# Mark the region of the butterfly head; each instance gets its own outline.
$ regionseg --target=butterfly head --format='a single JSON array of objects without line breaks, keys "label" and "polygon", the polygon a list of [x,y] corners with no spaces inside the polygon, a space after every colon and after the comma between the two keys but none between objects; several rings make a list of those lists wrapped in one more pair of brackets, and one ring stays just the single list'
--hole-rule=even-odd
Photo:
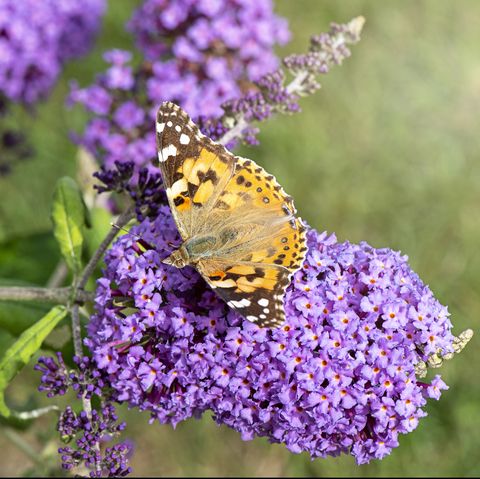
[{"label": "butterfly head", "polygon": [[189,259],[188,254],[183,245],[179,249],[175,250],[166,258],[162,261],[164,264],[171,265],[177,268],[182,268],[189,264]]}]

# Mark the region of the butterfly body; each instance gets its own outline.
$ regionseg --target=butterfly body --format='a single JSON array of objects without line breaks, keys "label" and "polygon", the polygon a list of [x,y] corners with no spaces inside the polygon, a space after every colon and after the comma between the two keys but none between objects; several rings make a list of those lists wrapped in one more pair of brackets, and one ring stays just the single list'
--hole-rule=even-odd
[{"label": "butterfly body", "polygon": [[202,134],[184,111],[175,104],[167,102],[160,107],[157,119],[157,139],[159,164],[165,184],[168,200],[183,242],[164,262],[180,268],[189,265],[195,267],[218,295],[247,319],[263,326],[278,326],[284,321],[283,298],[292,274],[301,267],[306,252],[305,229],[300,219],[296,217],[292,199],[287,195],[273,177],[251,160],[235,156],[223,147]]}]

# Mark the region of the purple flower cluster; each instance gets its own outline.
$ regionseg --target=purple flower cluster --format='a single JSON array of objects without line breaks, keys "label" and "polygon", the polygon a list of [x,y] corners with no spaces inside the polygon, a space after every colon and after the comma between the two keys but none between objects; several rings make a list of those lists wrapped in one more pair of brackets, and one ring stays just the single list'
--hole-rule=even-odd
[{"label": "purple flower cluster", "polygon": [[173,101],[185,108],[192,117],[205,121],[222,113],[221,103],[235,98],[252,87],[252,81],[277,68],[278,62],[273,52],[274,44],[286,42],[289,36],[286,21],[273,14],[271,0],[259,2],[248,0],[145,0],[129,21],[129,28],[136,37],[138,46],[144,58],[136,69],[130,63],[132,56],[130,52],[115,50],[105,53],[105,60],[111,65],[91,86],[81,89],[74,85],[70,96],[71,102],[83,104],[93,115],[84,133],[76,140],[84,146],[108,169],[117,161],[131,161],[140,166],[147,165],[155,156],[154,120],[158,105],[165,100]]},{"label": "purple flower cluster", "polygon": [[[266,435],[271,442],[284,443],[291,452],[307,451],[313,458],[350,452],[360,464],[385,456],[398,444],[398,435],[413,431],[423,415],[427,397],[438,399],[446,386],[438,375],[428,385],[415,377],[415,365],[439,350],[451,352],[453,339],[448,313],[408,265],[406,257],[389,249],[375,249],[366,244],[337,243],[335,237],[309,230],[307,258],[302,268],[294,276],[285,297],[286,323],[278,329],[262,329],[239,316],[222,302],[192,268],[176,269],[160,262],[180,240],[168,207],[162,205],[154,219],[146,218],[128,234],[119,238],[107,254],[104,275],[98,281],[96,300],[97,312],[89,324],[87,342],[97,365],[113,390],[113,399],[150,412],[153,420],[174,425],[190,417],[199,417],[205,410],[211,410],[216,421],[238,430],[244,440]],[[138,235],[144,240],[140,244],[134,235]]]},{"label": "purple flower cluster", "polygon": [[[256,137],[258,130],[250,125],[254,121],[264,121],[275,113],[294,113],[300,110],[298,102],[299,98],[313,93],[321,87],[318,81],[318,75],[328,73],[332,65],[339,65],[351,55],[348,45],[356,43],[360,40],[360,36],[365,20],[361,15],[344,24],[331,23],[330,32],[312,36],[308,53],[304,54],[293,54],[283,59],[283,65],[293,78],[290,82],[286,84],[284,71],[280,69],[264,76],[256,82],[254,91],[247,92],[242,96],[227,102],[223,105],[224,115],[220,118],[212,120],[204,132],[215,139],[220,139],[223,144],[232,147],[241,140],[249,144],[258,144]],[[219,126],[230,125],[229,131],[218,134]]]},{"label": "purple flower cluster", "polygon": [[103,407],[98,411],[89,407],[77,414],[69,405],[61,414],[57,426],[62,441],[68,443],[75,439],[75,447],[67,446],[59,449],[63,469],[70,470],[82,464],[91,469],[90,477],[122,477],[127,475],[132,471],[127,462],[133,448],[128,442],[118,443],[101,451],[99,443],[107,441],[125,429],[126,423],[117,423],[118,419],[113,404],[106,401],[108,397],[108,392],[101,373],[95,366],[88,357],[73,357],[76,368],[69,369],[63,359],[61,353],[57,352],[56,358],[48,357],[40,357],[34,368],[42,373],[41,383],[38,389],[47,393],[47,397],[64,396],[70,387],[76,392],[77,398],[89,401],[94,395],[101,399]]},{"label": "purple flower cluster", "polygon": [[70,387],[76,392],[78,398],[85,398],[90,399],[93,395],[102,396],[102,391],[105,385],[100,373],[96,368],[92,367],[90,358],[74,356],[73,358],[76,368],[69,370],[66,365],[60,352],[56,352],[56,359],[46,356],[40,357],[33,369],[42,372],[41,383],[38,389],[41,392],[46,392],[47,397],[53,397],[59,395],[64,395]]},{"label": "purple flower cluster", "polygon": [[78,416],[69,405],[60,416],[57,428],[64,442],[69,442],[75,438],[76,448],[68,446],[59,449],[62,461],[62,468],[70,470],[83,464],[91,470],[90,477],[124,477],[130,473],[131,469],[128,465],[128,457],[131,451],[129,443],[120,443],[105,449],[103,456],[98,446],[103,438],[118,434],[125,429],[125,422],[117,423],[118,419],[113,405],[108,404],[99,411],[92,410],[90,414],[82,410]]},{"label": "purple flower cluster", "polygon": [[[258,79],[264,74],[275,69],[279,62],[272,50],[276,43],[284,44],[290,39],[286,20],[272,15],[272,0],[259,2],[250,0],[180,0],[174,1],[156,0],[146,0],[135,13],[128,27],[135,35],[139,49],[144,52],[146,59],[155,62],[163,59],[161,74],[149,82],[151,95],[157,104],[166,99],[176,100],[195,117],[200,115],[217,116],[223,113],[219,107],[223,101],[240,95],[240,83]],[[199,78],[202,83],[198,89]]]},{"label": "purple flower cluster", "polygon": [[83,54],[89,49],[92,40],[99,27],[101,17],[105,8],[105,0],[85,0],[81,2],[74,0],[3,0],[0,4],[0,92],[11,101],[32,104],[45,97],[53,86],[61,70],[62,65],[66,60]]}]

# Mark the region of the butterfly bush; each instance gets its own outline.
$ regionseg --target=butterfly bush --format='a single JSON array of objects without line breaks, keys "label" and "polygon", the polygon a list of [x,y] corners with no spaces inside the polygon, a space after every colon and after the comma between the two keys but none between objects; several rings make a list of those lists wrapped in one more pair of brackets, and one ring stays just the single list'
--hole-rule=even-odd
[{"label": "butterfly bush", "polygon": [[157,106],[166,100],[173,101],[187,110],[193,118],[212,118],[220,115],[222,102],[236,98],[252,87],[252,82],[279,66],[273,51],[274,45],[286,43],[289,37],[287,21],[273,14],[272,1],[232,0],[145,0],[134,13],[127,27],[134,36],[142,58],[138,66],[132,66],[132,52],[113,50],[105,53],[104,57],[109,66],[103,74],[99,75],[93,85],[83,88],[73,85],[70,97],[71,103],[81,103],[93,115],[84,132],[75,140],[93,154],[102,165],[111,168],[116,161],[132,161],[142,167],[156,157],[154,123]]},{"label": "butterfly bush", "polygon": [[173,425],[211,410],[215,420],[238,431],[245,440],[264,435],[272,442],[285,444],[295,454],[306,450],[313,458],[350,452],[359,464],[387,455],[398,443],[398,436],[413,431],[426,413],[424,409],[428,398],[438,399],[446,385],[438,375],[427,384],[415,376],[415,365],[437,351],[451,352],[453,338],[447,308],[441,305],[408,265],[407,257],[387,248],[377,250],[366,243],[337,242],[335,236],[308,229],[308,252],[304,265],[294,276],[285,296],[286,323],[278,329],[263,329],[241,317],[216,296],[195,270],[189,267],[179,270],[161,263],[180,239],[167,206],[157,206],[155,216],[140,218],[141,222],[114,243],[105,260],[106,266],[97,286],[96,313],[89,323],[87,343],[97,366],[112,389],[114,400],[150,413],[152,420]]},{"label": "butterfly bush", "polygon": [[80,3],[76,0],[1,0],[0,5],[0,93],[11,101],[31,105],[46,97],[54,85],[61,71],[63,64],[68,60],[87,53],[100,26],[100,21],[105,9],[105,0],[84,0]]}]

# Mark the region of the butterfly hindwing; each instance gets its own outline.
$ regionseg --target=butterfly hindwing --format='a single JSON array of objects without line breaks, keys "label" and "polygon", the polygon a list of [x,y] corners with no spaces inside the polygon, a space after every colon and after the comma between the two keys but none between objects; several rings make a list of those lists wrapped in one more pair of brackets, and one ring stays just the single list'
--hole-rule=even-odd
[{"label": "butterfly hindwing", "polygon": [[304,225],[295,215],[296,211],[291,197],[287,195],[275,178],[251,160],[235,156],[223,147],[202,134],[184,111],[172,103],[167,102],[161,106],[157,119],[157,138],[159,162],[171,210],[182,238],[185,242],[208,236],[211,240],[212,248],[191,262],[217,294],[247,319],[260,325],[271,327],[280,325],[284,320],[283,299],[292,274],[300,268],[307,250]]},{"label": "butterfly hindwing", "polygon": [[233,264],[217,261],[207,265],[200,263],[198,267],[207,282],[218,295],[232,308],[236,310],[247,319],[263,327],[278,327],[284,322],[285,316],[283,302],[286,288],[290,281],[290,273],[286,268],[274,265],[251,263],[246,262]]}]

